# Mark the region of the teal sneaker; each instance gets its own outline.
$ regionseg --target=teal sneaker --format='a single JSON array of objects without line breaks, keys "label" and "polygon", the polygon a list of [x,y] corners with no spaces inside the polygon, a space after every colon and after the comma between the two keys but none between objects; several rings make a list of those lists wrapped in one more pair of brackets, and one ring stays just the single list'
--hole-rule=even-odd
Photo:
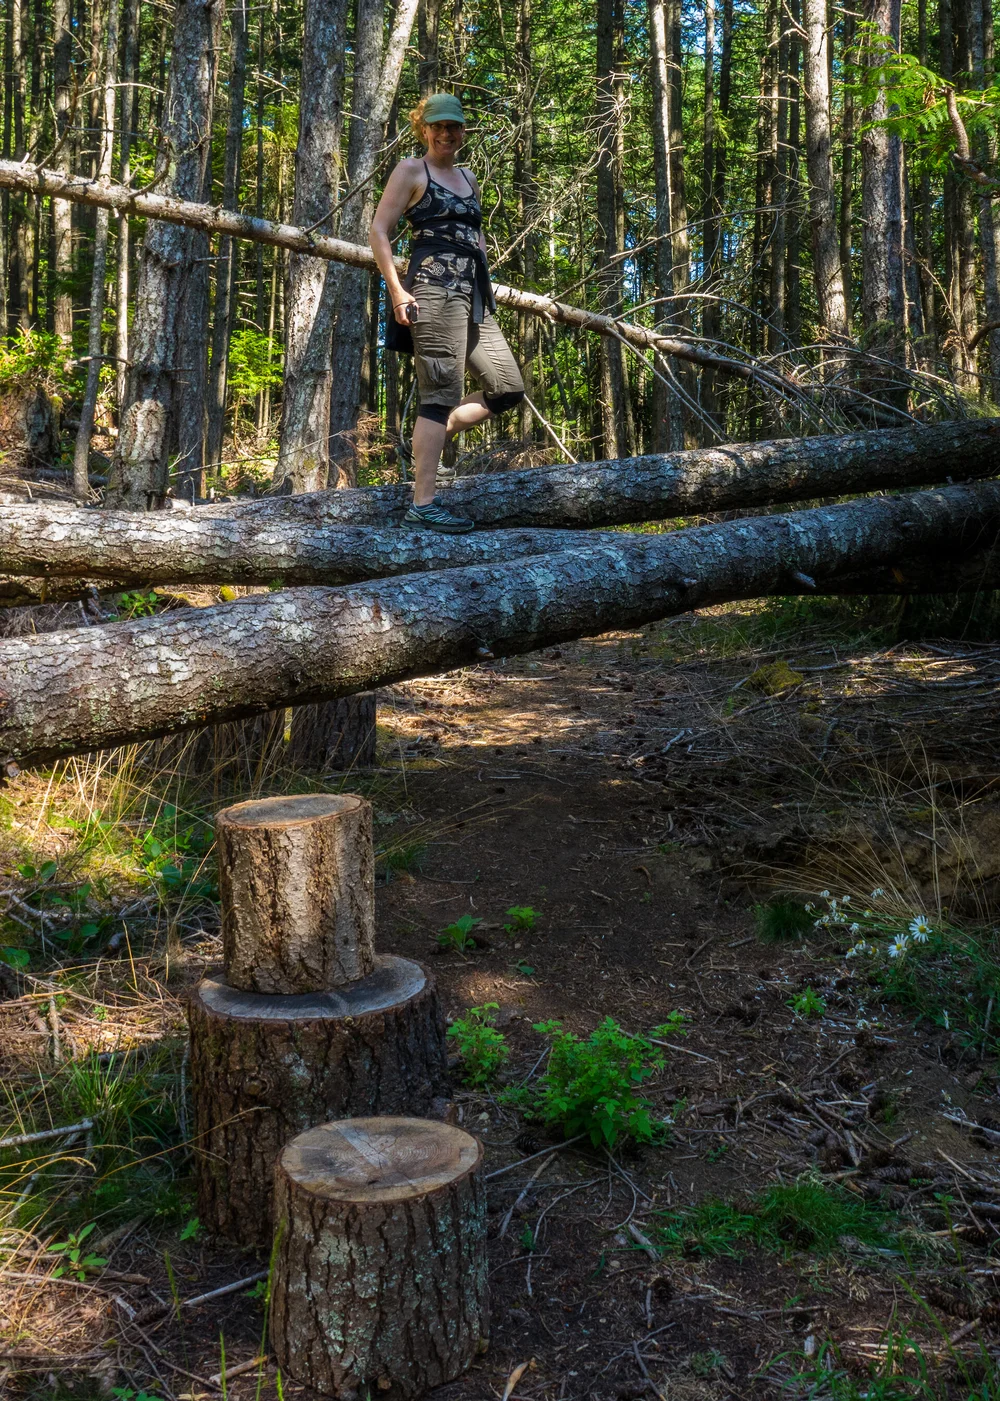
[{"label": "teal sneaker", "polygon": [[448,534],[463,534],[474,530],[475,525],[472,520],[455,515],[442,505],[438,498],[434,498],[431,502],[424,505],[410,507],[403,519],[403,525],[429,529]]}]

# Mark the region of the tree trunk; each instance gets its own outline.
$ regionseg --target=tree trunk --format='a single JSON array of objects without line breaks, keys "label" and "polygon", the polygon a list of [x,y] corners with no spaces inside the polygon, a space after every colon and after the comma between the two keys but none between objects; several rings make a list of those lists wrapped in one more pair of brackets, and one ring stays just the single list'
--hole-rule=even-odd
[{"label": "tree trunk", "polygon": [[[161,505],[168,490],[168,451],[177,409],[177,386],[181,307],[192,270],[193,249],[202,241],[177,225],[155,222],[148,227],[142,253],[132,340],[132,361],[125,404],[108,489],[108,504],[143,510]],[[177,6],[163,136],[157,167],[160,184],[179,200],[197,201],[203,198],[223,8],[221,0],[187,0]]]},{"label": "tree trunk", "polygon": [[820,319],[826,334],[845,339],[850,335],[836,220],[832,150],[831,101],[829,74],[829,32],[827,24],[827,0],[803,0],[802,17],[806,38],[804,42],[804,86],[807,140],[806,146],[809,187],[809,214],[812,242],[814,279]]},{"label": "tree trunk", "polygon": [[460,1376],[482,1346],[488,1331],[486,1196],[481,1174],[482,1148],[474,1138],[456,1127],[409,1118],[376,1118],[324,1125],[299,1136],[281,1154],[275,1177],[276,1217],[281,1223],[272,1302],[271,1339],[281,1370],[321,1394],[345,1399],[381,1396],[390,1401],[410,1401]]},{"label": "tree trunk", "polygon": [[[89,364],[74,452],[73,489],[77,500],[86,501],[90,496],[89,473],[89,453],[97,400],[102,359],[102,325],[104,316],[109,224],[109,211],[104,207],[96,211],[88,341]],[[98,180],[109,181],[111,176],[114,141],[116,98],[118,77],[118,0],[108,0],[104,61],[103,118],[98,173]]]},{"label": "tree trunk", "polygon": [[293,1135],[324,1121],[366,1114],[426,1113],[449,1092],[443,1020],[433,980],[420,965],[399,957],[378,957],[373,974],[332,991],[297,996],[263,995],[236,990],[221,974],[204,978],[189,996],[188,1015],[191,1043],[190,1078],[195,1124],[199,1215],[204,1227],[244,1244],[268,1247],[271,1241],[273,1169],[280,1151]]},{"label": "tree trunk", "polygon": [[[723,21],[719,76],[718,108],[721,121],[713,125],[715,157],[711,224],[706,223],[705,236],[710,239],[706,281],[706,291],[710,294],[703,313],[703,331],[705,339],[710,342],[721,339],[723,322],[722,307],[715,299],[721,280],[723,260],[724,226],[723,219],[728,159],[729,115],[730,110],[734,9],[733,0],[723,0]],[[701,377],[701,403],[704,411],[724,435],[724,416],[720,409],[715,368],[705,367]]]},{"label": "tree trunk", "polygon": [[416,575],[337,589],[300,589],[206,609],[0,642],[0,752],[20,764],[126,743],[134,739],[387,685],[411,676],[434,674],[476,661],[485,649],[507,657],[570,639],[630,627],[712,604],[815,586],[821,590],[823,575],[892,563],[904,552],[964,553],[1000,526],[1000,484],[992,482],[893,497],[877,497],[809,511],[744,519],[631,541],[626,536],[541,558]]},{"label": "tree trunk", "polygon": [[263,994],[297,994],[322,992],[370,975],[374,968],[374,867],[371,805],[359,797],[316,794],[247,801],[221,810],[216,817],[217,852],[222,919],[223,956],[228,982],[238,990]]},{"label": "tree trunk", "polygon": [[[621,0],[597,0],[597,78],[596,111],[597,167],[597,289],[600,308],[603,314],[616,318],[622,314],[623,272],[618,241],[618,189],[621,177],[618,167],[618,130],[622,117],[616,98],[616,63],[619,57],[623,19]],[[601,344],[600,375],[600,399],[604,452],[607,457],[618,457],[625,449],[625,431],[623,418],[624,384],[621,344],[608,337]]]},{"label": "tree trunk", "polygon": [[[133,134],[137,129],[139,109],[138,74],[138,56],[140,0],[125,0],[123,15],[123,87],[121,95],[121,128],[119,141],[120,183],[127,187],[131,179],[131,146]],[[122,212],[117,219],[116,310],[116,401],[120,417],[124,410],[127,391],[129,338],[130,233],[128,215]]]},{"label": "tree trunk", "polygon": [[[855,101],[853,87],[849,83],[844,85],[841,134],[840,231],[840,257],[847,325],[849,335],[854,313],[853,240],[855,157]],[[856,60],[855,45],[856,18],[854,12],[848,8],[844,13],[842,59],[844,64]]]},{"label": "tree trunk", "polygon": [[[229,345],[236,307],[235,278],[239,246],[228,236],[219,241],[212,339],[212,349],[207,398],[205,464],[210,470],[218,470],[221,463],[225,424]],[[240,180],[249,28],[246,0],[238,0],[231,11],[232,55],[227,92],[229,105],[224,160],[222,202],[224,207],[235,208]]]},{"label": "tree trunk", "polygon": [[[887,359],[902,364],[904,359],[905,303],[903,272],[901,180],[901,138],[878,124],[889,117],[889,97],[884,85],[864,114],[866,125],[861,138],[862,168],[862,310],[868,348]],[[864,17],[872,28],[864,44],[866,62],[872,67],[899,50],[900,0],[865,0]],[[875,393],[894,402],[901,394],[891,383],[886,387],[880,370]]]},{"label": "tree trunk", "polygon": [[[985,320],[994,326],[986,337],[988,379],[983,383],[988,396],[995,403],[1000,401],[1000,220],[995,211],[987,189],[983,189],[979,196],[979,229],[982,252]],[[982,0],[982,11],[978,30],[982,44],[982,60],[975,71],[980,87],[987,87],[994,81],[993,62],[993,18],[990,0]],[[1000,149],[997,131],[995,126],[977,138],[977,158],[983,168],[996,169]]]},{"label": "tree trunk", "polygon": [[459,480],[444,497],[455,509],[475,512],[481,529],[463,538],[397,530],[409,500],[407,486],[395,486],[255,501],[144,516],[132,513],[75,511],[62,505],[0,506],[0,567],[6,574],[115,580],[122,587],[155,582],[272,583],[336,583],[549,554],[595,542],[582,536],[581,529],[772,505],[797,500],[992,476],[1000,470],[1000,420],[971,420],[850,435],[731,445],[662,456],[507,472]]},{"label": "tree trunk", "polygon": [[439,40],[440,0],[420,0],[418,34],[419,55],[418,78],[420,96],[425,97],[438,90],[440,82],[440,53]]},{"label": "tree trunk", "polygon": [[[340,233],[343,238],[357,244],[366,240],[374,209],[376,163],[384,142],[386,122],[394,99],[417,8],[417,0],[399,0],[387,47],[383,56],[384,0],[358,0],[354,47],[355,61],[347,176],[348,190],[357,192],[347,197],[342,211]],[[333,359],[338,369],[333,381],[330,414],[331,485],[354,486],[357,482],[354,436],[361,400],[362,366],[368,340],[368,310],[370,275],[362,270],[344,267],[339,276],[339,305],[333,341]]]},{"label": "tree trunk", "polygon": [[[521,283],[531,289],[537,284],[538,234],[531,226],[537,217],[537,179],[535,165],[536,128],[535,69],[532,50],[533,38],[533,15],[532,0],[519,0],[514,48],[517,103],[520,115],[514,148],[513,180],[518,234],[522,240],[518,262]],[[539,346],[535,320],[523,312],[518,315],[518,342],[522,375],[527,395],[518,410],[519,436],[526,441],[538,437],[538,429],[529,401],[536,399],[535,364]]]},{"label": "tree trunk", "polygon": [[[53,0],[52,20],[53,26],[53,61],[55,124],[56,141],[61,147],[59,164],[63,169],[69,166],[68,146],[71,100],[72,45],[71,20],[71,0]],[[67,347],[72,347],[73,313],[71,282],[73,270],[73,250],[72,203],[53,199],[52,208],[55,289],[53,313],[53,330]]]},{"label": "tree trunk", "polygon": [[[288,262],[285,308],[285,364],[280,449],[272,490],[287,493],[326,488],[328,476],[332,341],[337,275],[313,258],[293,253]],[[322,233],[329,231],[337,194],[343,112],[344,54],[347,0],[307,0],[299,108],[299,136],[295,158],[295,190],[292,221]]]},{"label": "tree trunk", "polygon": [[[648,0],[655,197],[656,274],[655,291],[657,302],[654,324],[674,321],[673,284],[673,255],[670,160],[670,126],[668,44],[663,0]],[[683,417],[678,399],[666,384],[657,378],[653,386],[654,451],[680,450],[684,444]]]},{"label": "tree trunk", "polygon": [[[686,150],[683,120],[683,41],[681,0],[664,0],[667,48],[667,77],[669,132],[668,158],[670,187],[672,291],[671,319],[688,337],[692,332],[692,319],[688,296],[691,272],[691,246],[686,189],[685,160]],[[683,447],[694,447],[699,438],[692,414],[679,403]],[[685,364],[677,370],[677,377],[690,403],[696,399],[696,380]]]},{"label": "tree trunk", "polygon": [[316,773],[349,772],[373,767],[376,759],[376,696],[373,691],[294,709],[287,758],[290,765]]}]

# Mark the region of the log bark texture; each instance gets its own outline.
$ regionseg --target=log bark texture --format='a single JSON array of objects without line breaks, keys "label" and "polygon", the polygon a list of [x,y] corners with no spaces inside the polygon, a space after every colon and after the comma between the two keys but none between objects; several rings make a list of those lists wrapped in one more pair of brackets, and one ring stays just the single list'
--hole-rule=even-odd
[{"label": "log bark texture", "polygon": [[271,1237],[273,1172],[278,1154],[291,1137],[320,1122],[361,1114],[429,1113],[434,1101],[449,1094],[443,1020],[433,980],[419,965],[401,958],[379,957],[372,975],[334,991],[289,997],[251,994],[233,988],[221,974],[202,980],[189,997],[190,1074],[196,1133],[199,1216],[206,1228],[247,1245],[269,1246]]},{"label": "log bark texture", "polygon": [[[152,514],[80,510],[55,505],[0,506],[0,569],[12,575],[108,577],[124,588],[139,582],[338,583],[413,571],[491,562],[601,542],[554,526],[586,528],[952,480],[968,480],[1000,472],[1000,420],[979,420],[854,434],[745,444],[606,462],[534,469],[463,479],[441,493],[452,508],[472,514],[484,531],[452,539],[394,529],[409,504],[410,488],[393,486],[307,494]],[[489,531],[510,530],[501,540]]]},{"label": "log bark texture", "polygon": [[[301,227],[282,224],[201,203],[154,194],[144,194],[120,185],[101,186],[85,178],[13,161],[0,161],[0,188],[18,189],[155,219],[258,242],[373,271],[377,270],[372,250],[333,237],[314,234]],[[653,350],[767,386],[779,393],[800,397],[802,391],[794,382],[758,365],[718,354],[679,338],[667,337],[650,329],[562,303],[544,295],[498,284],[493,287],[497,301],[527,314],[609,336],[620,337],[641,350]],[[396,266],[405,271],[405,259],[399,259]]]},{"label": "log bark texture", "polygon": [[256,993],[298,994],[325,991],[369,975],[374,967],[374,864],[371,805],[356,795],[316,794],[251,800],[221,810],[216,817],[217,852],[222,913],[223,956],[228,980],[237,989]]},{"label": "log bark texture", "polygon": [[350,1401],[379,1396],[391,1401],[409,1401],[458,1377],[469,1366],[487,1332],[486,1199],[480,1172],[482,1148],[475,1138],[452,1126],[409,1118],[375,1118],[323,1125],[297,1137],[281,1154],[275,1177],[276,1216],[283,1224],[276,1260],[271,1319],[271,1340],[282,1371],[322,1394]]},{"label": "log bark texture", "polygon": [[0,756],[21,764],[116,745],[135,739],[294,704],[336,697],[476,662],[487,652],[512,656],[554,643],[641,624],[722,601],[801,591],[794,576],[810,576],[821,589],[824,575],[893,563],[900,555],[925,552],[956,558],[995,539],[1000,525],[1000,484],[989,482],[715,524],[635,541],[624,535],[580,549],[498,565],[446,570],[342,588],[281,591],[254,600],[0,643]]}]

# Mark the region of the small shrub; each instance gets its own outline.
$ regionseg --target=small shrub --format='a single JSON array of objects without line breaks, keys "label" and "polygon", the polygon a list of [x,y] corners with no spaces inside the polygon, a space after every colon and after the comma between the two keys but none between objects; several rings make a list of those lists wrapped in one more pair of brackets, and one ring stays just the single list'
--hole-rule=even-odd
[{"label": "small shrub", "polygon": [[491,1082],[509,1057],[509,1050],[504,1035],[495,1025],[495,1016],[500,1004],[491,1002],[470,1009],[465,1017],[455,1021],[447,1032],[448,1037],[455,1040],[462,1061],[463,1077],[466,1083],[474,1087],[483,1087]]},{"label": "small shrub", "polygon": [[791,1008],[796,1015],[803,1018],[820,1017],[826,1013],[826,1004],[824,999],[810,986],[799,993],[786,1000],[786,1004]]},{"label": "small shrub", "polygon": [[400,873],[411,874],[422,867],[427,853],[426,843],[414,841],[389,847],[378,855],[378,864],[387,883]]},{"label": "small shrub", "polygon": [[533,931],[538,921],[541,917],[540,913],[529,906],[512,906],[506,912],[508,922],[503,926],[506,933],[511,936],[521,933]]},{"label": "small shrub", "polygon": [[[647,1036],[631,1035],[609,1016],[583,1041],[556,1021],[536,1024],[535,1030],[551,1038],[552,1048],[546,1071],[540,1078],[537,1089],[521,1092],[515,1098],[525,1106],[529,1117],[562,1129],[567,1139],[585,1133],[595,1147],[604,1146],[611,1150],[622,1138],[645,1144],[663,1138],[667,1126],[653,1118],[651,1104],[637,1089],[663,1067],[665,1056]],[[653,1036],[667,1028],[656,1027]]]},{"label": "small shrub", "polygon": [[777,897],[765,903],[756,903],[753,908],[754,932],[761,943],[776,943],[800,938],[809,932],[813,924],[813,917],[800,902],[785,897]]},{"label": "small shrub", "polygon": [[464,914],[455,921],[437,933],[436,937],[438,944],[442,949],[460,952],[476,947],[476,941],[472,932],[483,920]]},{"label": "small shrub", "polygon": [[156,613],[158,607],[162,601],[155,592],[134,591],[121,593],[117,596],[115,618],[126,620],[150,616]]}]

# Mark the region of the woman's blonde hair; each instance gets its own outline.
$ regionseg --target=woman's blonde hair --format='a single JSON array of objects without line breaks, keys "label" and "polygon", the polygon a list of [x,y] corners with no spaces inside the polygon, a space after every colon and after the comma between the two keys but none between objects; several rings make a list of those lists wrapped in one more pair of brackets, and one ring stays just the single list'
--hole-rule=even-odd
[{"label": "woman's blonde hair", "polygon": [[425,96],[418,103],[408,114],[409,123],[415,140],[418,144],[423,144],[424,111],[428,100]]}]

